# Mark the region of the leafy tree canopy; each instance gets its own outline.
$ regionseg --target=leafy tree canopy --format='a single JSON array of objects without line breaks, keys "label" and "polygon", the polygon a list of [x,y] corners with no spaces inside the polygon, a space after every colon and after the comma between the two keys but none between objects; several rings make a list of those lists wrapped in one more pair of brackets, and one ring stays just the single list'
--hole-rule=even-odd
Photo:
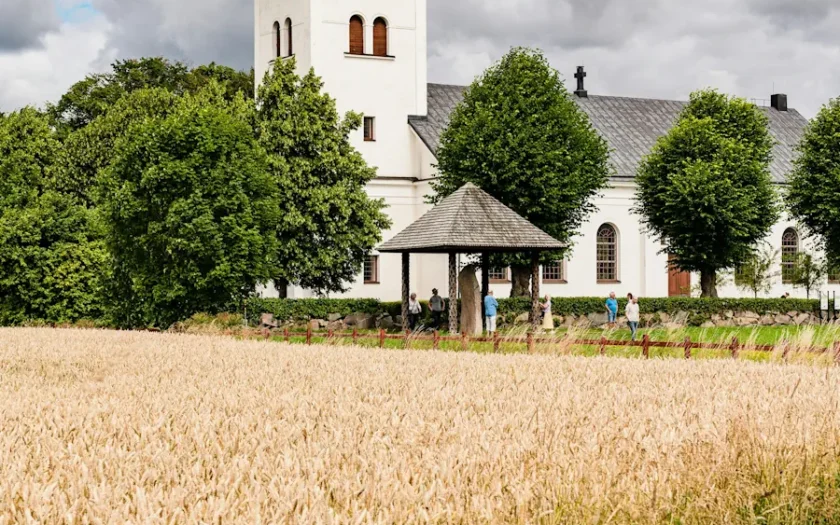
[{"label": "leafy tree canopy", "polygon": [[359,276],[365,256],[381,241],[381,231],[391,224],[383,212],[384,202],[368,197],[364,187],[377,173],[349,143],[349,134],[360,127],[362,117],[350,112],[341,120],[334,100],[322,91],[323,82],[311,71],[302,78],[296,75],[294,60],[276,61],[259,90],[257,124],[257,137],[268,155],[268,169],[279,192],[281,215],[277,231],[277,270],[273,277],[282,293],[285,283],[292,283],[322,292],[341,292]]},{"label": "leafy tree canopy", "polygon": [[276,247],[276,226],[279,214],[277,185],[266,168],[266,157],[253,134],[253,102],[242,99],[227,100],[223,87],[213,82],[204,90],[178,98],[170,113],[142,119],[116,141],[114,161],[102,172],[102,213],[108,226],[107,241],[114,258],[114,277],[109,295],[113,300],[113,314],[117,323],[128,326],[147,325],[165,326],[198,312],[217,312],[253,293],[257,283],[271,279]]},{"label": "leafy tree canopy", "polygon": [[701,272],[702,295],[716,297],[716,275],[719,270],[731,269],[750,259],[758,243],[767,236],[779,216],[777,197],[770,178],[772,140],[767,128],[767,117],[755,106],[741,99],[728,97],[712,89],[693,93],[688,104],[669,133],[658,141],[652,152],[640,165],[637,180],[637,204],[634,210],[653,234],[665,243],[665,251],[675,256],[674,263],[680,270]]},{"label": "leafy tree canopy", "polygon": [[253,98],[253,73],[240,72],[214,63],[191,70],[181,62],[173,62],[161,57],[152,57],[118,61],[113,64],[111,72],[88,75],[85,79],[74,84],[58,102],[47,107],[51,120],[61,136],[84,127],[109,111],[121,98],[137,90],[153,88],[161,88],[178,95],[188,92],[196,92],[212,81],[223,84],[227,99],[243,96],[249,99]]},{"label": "leafy tree canopy", "polygon": [[799,146],[799,155],[793,173],[789,176],[786,198],[792,216],[803,224],[814,237],[818,246],[825,250],[830,267],[840,267],[840,194],[837,190],[840,185],[840,99],[834,99],[824,106],[808,127]]},{"label": "leafy tree canopy", "polygon": [[52,187],[52,172],[60,145],[46,118],[35,110],[27,108],[0,120],[0,324],[11,324],[33,319],[52,321],[72,321],[100,316],[100,291],[106,256],[104,247],[98,240],[98,224],[94,215]]},{"label": "leafy tree canopy", "polygon": [[[453,111],[448,128],[443,132],[437,154],[439,177],[433,184],[436,203],[468,182],[474,183],[558,240],[570,243],[586,218],[595,208],[592,200],[607,184],[610,171],[608,146],[593,128],[587,116],[566,89],[558,72],[552,69],[541,52],[517,47],[487,70],[468,89],[461,104]],[[526,257],[521,256],[495,256],[492,264],[499,267],[513,265],[515,287],[514,295],[526,294],[530,271]],[[563,253],[546,254],[544,262],[555,261],[563,257]]]}]

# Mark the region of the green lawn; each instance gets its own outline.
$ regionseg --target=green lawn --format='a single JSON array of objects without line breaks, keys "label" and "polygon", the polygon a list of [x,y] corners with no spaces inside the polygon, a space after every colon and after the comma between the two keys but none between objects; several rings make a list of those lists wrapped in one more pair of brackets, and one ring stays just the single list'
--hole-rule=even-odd
[{"label": "green lawn", "polygon": [[[831,347],[835,341],[840,341],[840,326],[819,326],[797,327],[784,327],[697,328],[691,327],[676,329],[640,329],[639,338],[646,334],[654,341],[682,342],[688,336],[694,342],[715,343],[727,347],[736,336],[742,345],[779,345],[788,342],[797,358],[809,360],[821,359],[831,361],[833,356],[803,355],[798,349],[814,346]],[[536,352],[541,353],[559,353],[588,356],[596,356],[600,351],[599,347],[582,345],[570,346],[561,342],[568,330],[558,330],[554,333],[540,336],[553,339],[551,343],[537,345]],[[573,330],[571,335],[576,339],[598,340],[603,336],[612,341],[630,341],[629,329],[607,330],[589,329],[585,330]],[[503,335],[518,337],[519,341],[515,343],[503,343],[500,348],[501,353],[527,353],[524,328]],[[642,357],[641,347],[614,347],[607,347],[606,355],[618,357]],[[684,350],[680,348],[650,348],[650,358],[684,358]],[[724,348],[720,350],[692,349],[692,358],[731,358],[730,350]],[[758,361],[781,360],[781,349],[774,353],[741,351],[742,358]],[[337,338],[328,341],[325,337],[312,337],[312,344],[322,344],[351,345],[353,340],[349,337]],[[494,350],[492,344],[470,342],[468,351],[491,354]],[[379,346],[378,332],[371,331],[362,334],[370,339],[359,340],[361,346]],[[461,342],[447,341],[440,343],[439,349],[443,351],[462,351]],[[403,339],[387,339],[384,344],[387,349],[401,349],[406,346]],[[410,344],[411,349],[432,349],[433,342],[414,339]],[[292,337],[292,343],[305,344],[305,337]],[[275,341],[283,341],[283,337],[274,337]]]}]

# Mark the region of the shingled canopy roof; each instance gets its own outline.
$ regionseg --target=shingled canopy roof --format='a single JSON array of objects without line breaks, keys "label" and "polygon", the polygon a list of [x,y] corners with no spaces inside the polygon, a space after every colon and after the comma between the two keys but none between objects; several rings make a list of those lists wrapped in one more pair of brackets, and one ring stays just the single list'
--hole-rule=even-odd
[{"label": "shingled canopy roof", "polygon": [[[674,125],[680,113],[687,103],[683,101],[661,100],[590,95],[586,98],[572,97],[588,115],[593,126],[609,144],[611,151],[611,162],[614,168],[613,179],[618,181],[634,179],[640,162],[651,150],[658,138],[666,134]],[[769,119],[769,130],[775,142],[770,170],[774,183],[784,184],[798,155],[796,148],[808,124],[808,120],[794,109],[779,111],[770,107],[760,108]],[[428,116],[409,116],[408,123],[433,154],[437,153],[441,134],[448,124],[451,113],[462,100],[467,87],[435,84],[428,84]]]},{"label": "shingled canopy roof", "polygon": [[561,250],[567,245],[558,241],[473,184],[468,183],[440,203],[420,219],[396,236],[379,247],[378,251],[388,253],[440,253],[523,252]]}]

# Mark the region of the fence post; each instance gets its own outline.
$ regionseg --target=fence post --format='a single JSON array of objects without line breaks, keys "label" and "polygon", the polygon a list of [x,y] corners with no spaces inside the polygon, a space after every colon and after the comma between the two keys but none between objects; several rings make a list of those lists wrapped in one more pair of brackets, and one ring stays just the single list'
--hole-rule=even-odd
[{"label": "fence post", "polygon": [[412,332],[410,330],[406,330],[405,334],[404,343],[404,348],[406,349],[410,349],[411,345],[411,336]]},{"label": "fence post", "polygon": [[835,364],[840,365],[840,342],[835,342],[834,345],[834,358]]},{"label": "fence post", "polygon": [[284,339],[286,343],[290,343],[290,333],[288,328],[284,328]]},{"label": "fence post", "polygon": [[358,346],[358,329],[354,327],[352,337],[353,344],[354,346]]},{"label": "fence post", "polygon": [[467,351],[468,349],[468,336],[466,332],[462,332],[461,337],[461,343],[462,351]]},{"label": "fence post", "polygon": [[494,332],[493,335],[493,339],[494,339],[493,343],[494,347],[494,353],[498,353],[500,349],[500,340],[498,332]]},{"label": "fence post", "polygon": [[692,343],[690,337],[686,336],[684,344],[685,350],[685,359],[691,359],[692,347]]},{"label": "fence post", "polygon": [[385,330],[380,328],[379,339],[380,348],[385,348]]},{"label": "fence post", "polygon": [[782,356],[784,361],[787,361],[789,356],[790,350],[790,342],[786,341],[783,348],[783,354]]},{"label": "fence post", "polygon": [[328,329],[328,339],[327,343],[329,344],[334,342],[334,332],[331,328],[329,331]]},{"label": "fence post", "polygon": [[607,355],[606,354],[606,344],[607,340],[606,337],[602,336],[601,338],[599,352],[601,356]]},{"label": "fence post", "polygon": [[739,341],[737,337],[734,337],[731,344],[730,348],[733,360],[734,359],[738,359],[739,355]]},{"label": "fence post", "polygon": [[265,329],[263,333],[265,340],[269,340],[271,336],[271,334],[270,329]]},{"label": "fence post", "polygon": [[643,335],[643,354],[645,359],[649,359],[650,357],[650,339],[648,334]]},{"label": "fence post", "polygon": [[528,350],[531,354],[535,353],[535,341],[533,332],[529,332],[527,335],[527,340]]},{"label": "fence post", "polygon": [[307,327],[306,340],[306,344],[311,346],[312,342],[312,330],[311,325]]},{"label": "fence post", "polygon": [[440,334],[438,330],[434,330],[433,343],[433,347],[434,351],[439,349],[440,341]]}]

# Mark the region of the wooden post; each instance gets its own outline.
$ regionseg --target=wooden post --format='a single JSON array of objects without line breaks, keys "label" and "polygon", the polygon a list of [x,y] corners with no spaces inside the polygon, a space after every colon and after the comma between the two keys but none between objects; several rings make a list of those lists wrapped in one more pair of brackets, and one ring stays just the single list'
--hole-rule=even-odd
[{"label": "wooden post", "polygon": [[840,342],[835,342],[834,345],[834,360],[836,365],[840,365]]},{"label": "wooden post", "polygon": [[332,343],[334,339],[334,332],[331,328],[329,331],[328,329],[328,343]]},{"label": "wooden post", "polygon": [[354,327],[352,337],[353,345],[356,346],[358,345],[358,329]]},{"label": "wooden post", "polygon": [[406,349],[410,349],[411,345],[411,331],[406,329],[405,333],[404,344],[404,348]]},{"label": "wooden post", "polygon": [[531,293],[532,297],[531,320],[531,327],[533,332],[535,332],[539,329],[540,317],[540,293],[539,270],[539,252],[532,252],[531,257]]},{"label": "wooden post", "polygon": [[312,342],[312,330],[311,325],[307,327],[306,340],[306,344],[311,346]]},{"label": "wooden post", "polygon": [[738,359],[739,355],[739,342],[737,337],[734,337],[730,346],[731,354],[733,359]]},{"label": "wooden post", "polygon": [[601,338],[601,342],[599,350],[600,355],[602,356],[606,355],[606,345],[607,341],[606,337],[602,336]]},{"label": "wooden post", "polygon": [[787,361],[788,360],[791,348],[790,342],[786,341],[783,348],[783,360]]},{"label": "wooden post", "polygon": [[455,253],[450,253],[449,258],[449,334],[458,334],[458,293],[457,270],[457,261]]},{"label": "wooden post", "polygon": [[686,336],[684,344],[685,352],[685,359],[691,359],[692,347],[692,343],[690,337]]},{"label": "wooden post", "polygon": [[461,337],[461,348],[464,352],[468,351],[469,347],[468,336],[466,332],[462,332]]},{"label": "wooden post", "polygon": [[286,343],[290,343],[290,333],[288,328],[284,328],[284,340]]},{"label": "wooden post", "polygon": [[385,330],[380,328],[379,339],[380,348],[385,348]]},{"label": "wooden post", "polygon": [[409,310],[410,288],[410,253],[402,253],[402,330],[409,330]]},{"label": "wooden post", "polygon": [[498,353],[500,349],[500,339],[498,331],[497,331],[493,333],[493,335],[494,353]]},{"label": "wooden post", "polygon": [[643,354],[645,359],[649,359],[650,357],[650,339],[648,334],[643,335]]},{"label": "wooden post", "polygon": [[487,325],[486,310],[484,306],[484,298],[489,295],[489,282],[490,264],[489,253],[482,253],[481,266],[482,277],[481,286],[481,298],[482,320],[482,329],[485,333],[487,330]]},{"label": "wooden post", "polygon": [[535,353],[535,341],[533,332],[529,332],[527,335],[527,340],[528,352],[532,354]]},{"label": "wooden post", "polygon": [[434,351],[439,349],[440,341],[440,335],[438,330],[434,330],[433,343],[433,347]]}]

